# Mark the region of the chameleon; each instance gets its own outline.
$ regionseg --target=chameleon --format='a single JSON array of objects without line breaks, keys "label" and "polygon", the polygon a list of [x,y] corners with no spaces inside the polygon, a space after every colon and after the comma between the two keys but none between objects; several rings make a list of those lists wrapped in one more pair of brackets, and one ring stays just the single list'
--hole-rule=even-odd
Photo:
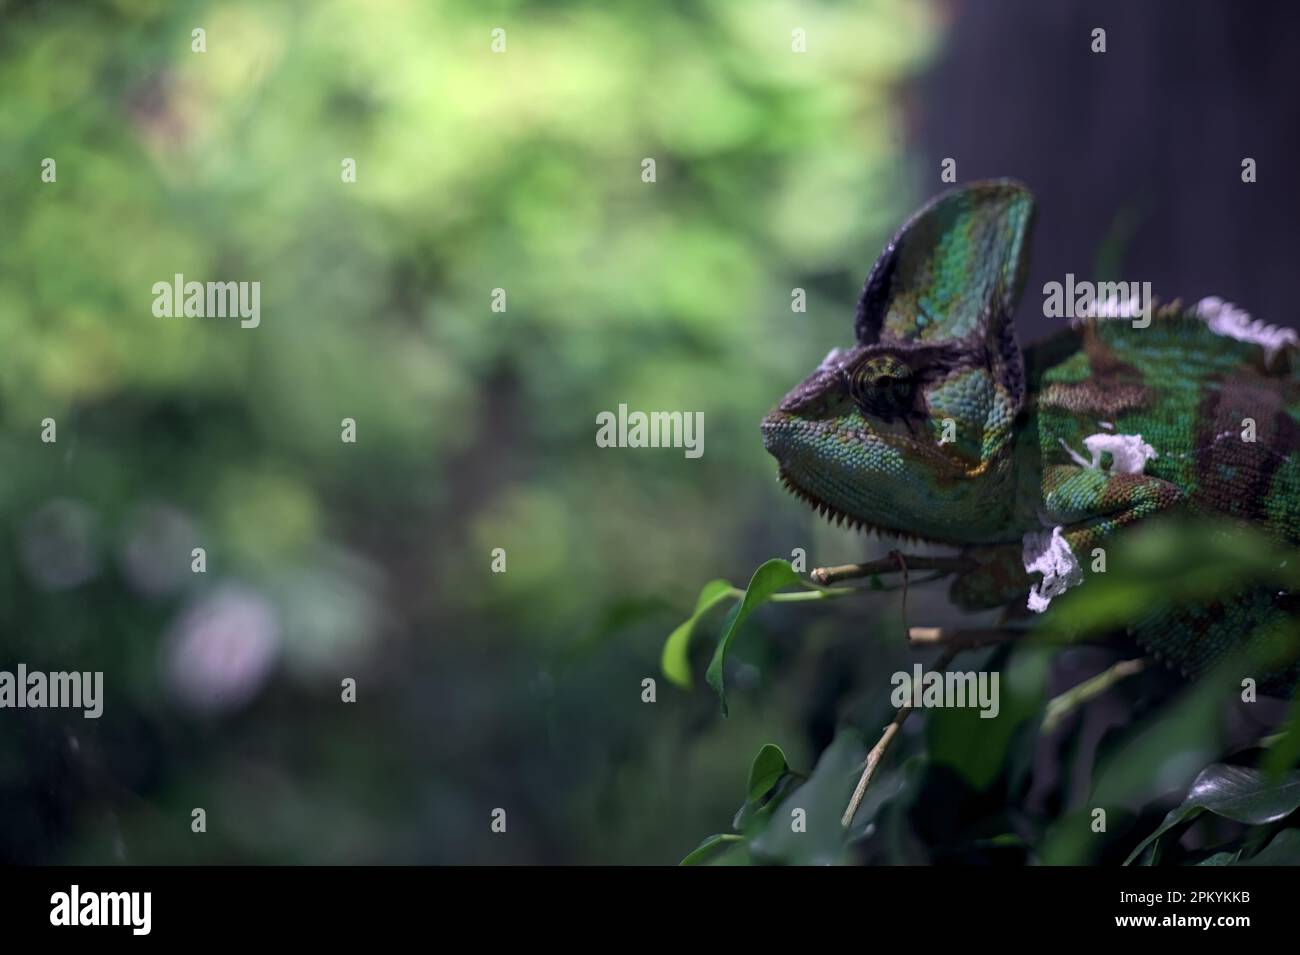
[{"label": "chameleon", "polygon": [[[1132,303],[1103,301],[1041,343],[1021,350],[1012,318],[1025,278],[1035,210],[1031,192],[1013,180],[988,180],[943,193],[911,216],[888,243],[866,279],[854,316],[855,345],[835,349],[762,420],[762,438],[785,486],[832,520],[884,534],[954,546],[972,560],[951,584],[954,604],[972,610],[1003,606],[1030,618],[1070,588],[1086,587],[1088,554],[1157,515],[1187,513],[1251,523],[1279,542],[1300,543],[1300,369],[1291,361],[1298,345],[1295,330],[1266,325],[1218,298],[1149,305],[1145,323],[1133,320]],[[1128,632],[1150,655],[1190,677],[1204,672],[1263,626],[1295,618],[1294,597],[1253,590],[1209,606],[1182,606],[1138,616]],[[1260,689],[1287,694],[1297,686],[1297,665],[1266,673]],[[1253,441],[1242,439],[1249,418]]]}]

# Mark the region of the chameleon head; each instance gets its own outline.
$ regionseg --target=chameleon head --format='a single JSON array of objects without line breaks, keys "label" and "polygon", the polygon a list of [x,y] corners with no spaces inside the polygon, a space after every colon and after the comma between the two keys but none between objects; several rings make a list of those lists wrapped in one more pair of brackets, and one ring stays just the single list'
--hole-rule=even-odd
[{"label": "chameleon head", "polygon": [[1024,400],[1024,370],[1010,315],[1023,280],[1025,250],[1033,212],[1030,194],[1014,182],[979,183],[937,198],[909,220],[889,244],[868,277],[855,317],[856,346],[835,350],[762,421],[764,444],[778,462],[782,481],[828,516],[872,528],[939,541],[976,542],[985,538],[1009,503],[1013,426]]}]

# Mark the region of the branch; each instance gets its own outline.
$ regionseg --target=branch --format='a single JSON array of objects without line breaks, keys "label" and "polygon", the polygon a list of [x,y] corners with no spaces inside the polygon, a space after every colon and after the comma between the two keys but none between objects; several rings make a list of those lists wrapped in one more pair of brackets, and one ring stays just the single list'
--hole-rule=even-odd
[{"label": "branch", "polygon": [[[884,730],[879,740],[868,753],[863,771],[855,790],[841,820],[842,827],[846,829],[850,827],[876,769],[888,751],[903,724],[911,713],[913,708],[910,704],[906,704],[897,710],[893,720]],[[934,669],[938,671],[944,671],[959,651],[955,648],[948,648],[936,663]]]},{"label": "branch", "polygon": [[948,647],[960,650],[972,649],[1018,639],[1025,637],[1028,631],[1012,629],[967,629],[928,627],[908,627],[907,636],[910,645],[916,647]]},{"label": "branch", "polygon": [[810,575],[817,584],[826,585],[843,580],[871,576],[876,574],[903,571],[908,569],[941,571],[948,573],[971,569],[977,565],[972,559],[961,557],[906,556],[894,552],[885,557],[863,563],[812,569]]},{"label": "branch", "polygon": [[1147,667],[1150,661],[1145,658],[1137,658],[1118,662],[1103,672],[1083,682],[1052,699],[1047,705],[1040,733],[1046,734],[1054,731],[1068,714],[1084,703],[1104,693],[1113,686],[1128,677],[1140,672]]},{"label": "branch", "polygon": [[[1051,733],[1073,709],[1098,696],[1122,680],[1144,670],[1150,662],[1146,657],[1118,662],[1105,671],[1051,700],[1046,709],[1041,732]],[[909,627],[908,633],[909,642],[915,646],[943,646],[945,651],[932,669],[943,672],[960,651],[1023,637],[1024,631],[989,629],[985,630],[971,629],[967,630],[921,627]],[[850,827],[864,797],[866,790],[878,767],[913,709],[909,703],[897,709],[893,719],[869,753],[860,779],[841,821],[844,828]]]}]

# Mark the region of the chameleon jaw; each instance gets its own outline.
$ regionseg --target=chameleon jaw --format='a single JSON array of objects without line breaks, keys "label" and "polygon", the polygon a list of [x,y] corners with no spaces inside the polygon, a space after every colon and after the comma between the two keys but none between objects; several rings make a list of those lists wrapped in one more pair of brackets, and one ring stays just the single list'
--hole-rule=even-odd
[{"label": "chameleon jaw", "polygon": [[909,543],[927,543],[958,547],[967,546],[960,542],[941,538],[923,536],[914,533],[901,531],[865,520],[842,510],[818,497],[798,484],[781,467],[777,478],[787,491],[808,504],[821,515],[841,527],[845,526],[863,532],[873,532],[882,537],[887,537]]}]

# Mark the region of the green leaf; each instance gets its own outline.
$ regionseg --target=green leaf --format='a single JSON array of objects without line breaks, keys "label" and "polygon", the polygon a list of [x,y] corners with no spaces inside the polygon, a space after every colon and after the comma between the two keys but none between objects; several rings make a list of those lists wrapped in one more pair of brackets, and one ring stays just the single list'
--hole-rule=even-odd
[{"label": "green leaf", "polygon": [[1253,866],[1291,866],[1300,865],[1300,829],[1288,828],[1279,832],[1267,846],[1253,857],[1237,864]]},{"label": "green leaf", "polygon": [[693,614],[670,634],[663,647],[661,658],[661,668],[666,677],[673,683],[683,688],[690,688],[692,684],[689,663],[689,643],[700,619],[713,607],[736,591],[729,581],[722,579],[715,579],[705,584],[700,593]]},{"label": "green leaf", "polygon": [[788,794],[808,778],[794,772],[787,772],[779,778],[775,784],[761,799],[754,801],[747,799],[733,818],[733,828],[738,832],[753,832],[776,809]]},{"label": "green leaf", "polygon": [[992,837],[972,840],[970,844],[973,848],[1027,848],[1029,845],[1022,836],[1015,833],[1003,833]]},{"label": "green leaf", "polygon": [[765,796],[788,770],[787,761],[782,750],[774,744],[768,743],[761,748],[751,764],[747,787],[747,798],[752,802],[757,802]]},{"label": "green leaf", "polygon": [[1300,693],[1292,701],[1280,738],[1270,748],[1261,764],[1271,776],[1280,776],[1287,770],[1294,766],[1300,758]]},{"label": "green leaf", "polygon": [[1166,816],[1160,827],[1135,848],[1124,864],[1130,864],[1149,847],[1154,851],[1157,841],[1172,829],[1208,811],[1231,820],[1252,825],[1262,825],[1283,818],[1300,807],[1300,773],[1291,773],[1281,779],[1273,779],[1262,770],[1214,763],[1197,776],[1183,802]]},{"label": "green leaf", "polygon": [[[762,831],[755,834],[748,843],[752,857],[763,862],[803,865],[821,865],[838,864],[844,860],[848,835],[841,824],[841,818],[862,767],[865,749],[860,733],[842,728],[830,745],[821,755],[809,778],[782,798],[780,810],[770,814]],[[795,809],[802,810],[802,825],[798,831],[792,825]]]},{"label": "green leaf", "polygon": [[678,866],[691,866],[698,865],[718,852],[722,846],[730,843],[743,842],[743,837],[737,835],[724,833],[710,836],[703,841],[698,847],[681,860]]},{"label": "green leaf", "polygon": [[802,586],[802,582],[788,561],[781,559],[772,559],[760,566],[752,576],[743,598],[731,611],[724,624],[724,628],[706,673],[706,680],[719,696],[724,717],[728,714],[724,683],[724,665],[729,647],[747,616],[780,589],[790,586]]},{"label": "green leaf", "polygon": [[807,777],[790,770],[783,752],[777,745],[768,743],[762,747],[751,764],[748,781],[746,801],[734,817],[733,827],[738,831],[746,830],[756,821],[769,814],[771,809],[792,789]]},{"label": "green leaf", "polygon": [[1254,825],[1261,825],[1284,818],[1300,806],[1300,773],[1291,773],[1277,781],[1270,781],[1264,772],[1254,768],[1217,764],[1208,768],[1197,777],[1185,802],[1194,801],[1209,811],[1234,821]]},{"label": "green leaf", "polygon": [[986,790],[1010,768],[1010,751],[1020,728],[1040,715],[1045,705],[1045,688],[1051,655],[1043,649],[1030,647],[1014,657],[1001,672],[993,671],[998,681],[991,696],[1000,704],[995,718],[984,717],[975,699],[968,700],[968,707],[944,707],[929,712],[924,729],[929,757],[935,762],[949,765],[978,790]]},{"label": "green leaf", "polygon": [[1186,790],[1219,751],[1224,733],[1224,703],[1235,691],[1237,669],[1234,659],[1226,659],[1153,714],[1151,718],[1126,732],[1116,747],[1100,758],[1094,777],[1093,806],[1124,807],[1135,811],[1158,795]]}]

